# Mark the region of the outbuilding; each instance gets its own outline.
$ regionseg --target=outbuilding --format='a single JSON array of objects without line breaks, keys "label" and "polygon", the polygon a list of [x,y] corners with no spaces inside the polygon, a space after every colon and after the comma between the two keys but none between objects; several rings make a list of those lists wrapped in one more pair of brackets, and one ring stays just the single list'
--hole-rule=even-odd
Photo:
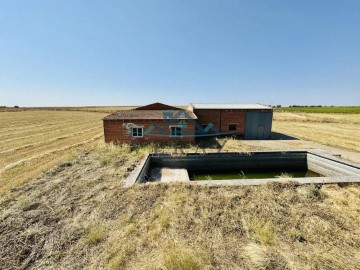
[{"label": "outbuilding", "polygon": [[197,117],[198,123],[203,127],[211,125],[218,128],[217,132],[221,134],[229,134],[245,138],[246,139],[270,139],[271,134],[273,111],[272,107],[260,104],[219,104],[197,103],[193,103],[189,105],[188,110],[192,111]]}]

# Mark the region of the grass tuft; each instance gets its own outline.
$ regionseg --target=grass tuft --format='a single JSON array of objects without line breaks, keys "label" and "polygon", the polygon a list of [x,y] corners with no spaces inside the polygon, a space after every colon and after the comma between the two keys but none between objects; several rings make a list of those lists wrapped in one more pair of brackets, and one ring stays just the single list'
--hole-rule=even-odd
[{"label": "grass tuft", "polygon": [[312,199],[319,200],[324,198],[325,197],[325,193],[321,190],[321,185],[311,183],[308,187],[308,191],[307,196]]},{"label": "grass tuft", "polygon": [[187,248],[181,245],[177,244],[178,245],[167,247],[164,251],[164,265],[166,269],[177,270],[194,270],[203,269],[205,265],[203,258],[203,254],[193,249]]},{"label": "grass tuft", "polygon": [[98,225],[94,225],[88,228],[85,237],[85,239],[88,244],[93,245],[98,243],[104,239],[106,235],[105,232],[105,230],[101,225],[97,224]]}]

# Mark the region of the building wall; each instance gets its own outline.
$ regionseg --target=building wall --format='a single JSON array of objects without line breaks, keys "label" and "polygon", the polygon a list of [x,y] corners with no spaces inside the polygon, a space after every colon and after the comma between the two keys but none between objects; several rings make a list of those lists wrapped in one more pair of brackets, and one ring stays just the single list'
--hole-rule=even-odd
[{"label": "building wall", "polygon": [[215,126],[215,127],[220,128],[221,123],[220,120],[220,110],[201,109],[201,110],[194,109],[193,111],[197,117],[198,118],[197,121],[201,126],[203,125],[207,125],[211,123]]},{"label": "building wall", "polygon": [[239,136],[244,136],[246,117],[246,112],[243,110],[222,110],[221,113],[221,132],[229,132],[229,124],[236,124],[236,130],[233,134]]},{"label": "building wall", "polygon": [[[164,120],[104,120],[104,134],[106,143],[132,143],[155,142],[180,142],[195,143],[195,136],[194,138],[195,131],[195,126],[189,121],[183,120],[182,123],[187,125],[182,130],[184,136],[180,137],[170,137],[170,125],[178,125],[180,121],[168,121],[164,128]],[[143,132],[150,131],[148,135],[143,134],[143,137],[133,137],[131,133],[131,127],[135,125],[136,126],[143,126]],[[153,125],[155,124],[164,131],[160,131],[155,128],[150,130]]]},{"label": "building wall", "polygon": [[[216,127],[222,132],[226,133],[229,132],[229,124],[236,124],[236,130],[231,134],[244,137],[245,133],[246,121],[246,112],[250,111],[250,110],[240,109],[199,109],[193,108],[193,112],[194,112],[198,119],[198,123],[201,125],[212,123]],[[251,110],[253,112],[272,111],[270,110]]]}]

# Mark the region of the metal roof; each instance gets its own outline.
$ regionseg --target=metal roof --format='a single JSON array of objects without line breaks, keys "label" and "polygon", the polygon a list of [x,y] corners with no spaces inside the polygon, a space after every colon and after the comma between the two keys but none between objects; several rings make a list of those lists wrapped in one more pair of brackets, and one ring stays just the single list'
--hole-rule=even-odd
[{"label": "metal roof", "polygon": [[191,103],[192,107],[198,109],[273,109],[270,107],[265,105],[259,104],[242,104],[218,103],[210,104],[212,103]]},{"label": "metal roof", "polygon": [[120,110],[109,115],[102,119],[107,120],[119,120],[136,119],[140,119],[138,120],[144,119],[157,120],[166,118],[170,116],[174,117],[176,120],[197,119],[196,115],[193,112],[185,110]]}]

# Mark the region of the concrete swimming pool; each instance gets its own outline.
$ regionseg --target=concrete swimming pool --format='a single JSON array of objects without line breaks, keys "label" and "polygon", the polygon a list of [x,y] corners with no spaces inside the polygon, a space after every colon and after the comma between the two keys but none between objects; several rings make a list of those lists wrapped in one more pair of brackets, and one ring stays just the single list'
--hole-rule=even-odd
[{"label": "concrete swimming pool", "polygon": [[191,153],[182,155],[160,154],[155,153],[147,155],[139,166],[134,170],[125,182],[125,187],[136,183],[159,182],[167,183],[170,182],[185,182],[206,185],[257,185],[275,181],[284,181],[288,180],[295,181],[299,183],[331,183],[360,182],[360,165],[345,161],[335,156],[319,151],[258,151],[246,153],[234,152],[199,154],[201,153]]}]

